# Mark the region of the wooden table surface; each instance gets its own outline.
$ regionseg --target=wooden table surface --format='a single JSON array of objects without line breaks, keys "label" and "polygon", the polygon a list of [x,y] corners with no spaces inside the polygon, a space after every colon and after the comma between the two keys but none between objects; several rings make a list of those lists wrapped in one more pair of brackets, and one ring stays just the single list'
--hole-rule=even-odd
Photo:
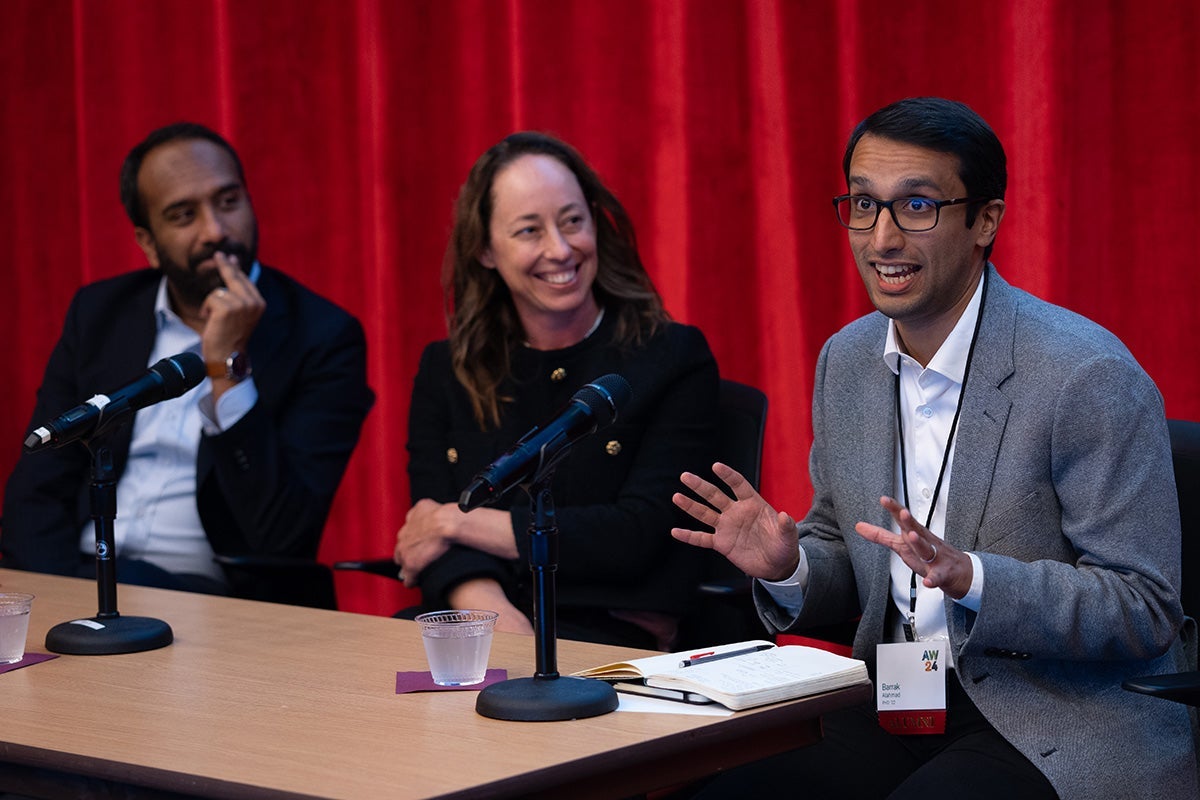
[{"label": "wooden table surface", "polygon": [[[396,672],[428,669],[416,624],[408,621],[121,585],[117,599],[121,615],[156,617],[172,626],[175,643],[157,650],[123,655],[63,656],[0,675],[0,761],[17,771],[35,767],[154,789],[202,796],[256,798],[617,797],[668,785],[816,740],[820,714],[871,698],[869,684],[723,717],[615,712],[595,718],[557,722],[509,722],[480,717],[474,710],[477,691],[395,694]],[[97,606],[95,582],[0,569],[0,590],[34,593],[27,652],[44,652],[45,632],[56,623],[95,615]],[[509,677],[530,676],[534,668],[533,638],[497,632],[488,666],[507,669]],[[557,665],[562,674],[647,652],[560,640]]]}]

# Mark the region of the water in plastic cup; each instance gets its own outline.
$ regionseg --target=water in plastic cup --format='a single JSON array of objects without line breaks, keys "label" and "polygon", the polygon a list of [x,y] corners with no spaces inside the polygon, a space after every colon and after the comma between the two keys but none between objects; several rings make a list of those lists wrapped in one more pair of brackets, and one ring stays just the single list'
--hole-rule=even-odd
[{"label": "water in plastic cup", "polygon": [[14,663],[21,660],[24,656],[31,606],[34,595],[22,593],[0,593],[0,664]]},{"label": "water in plastic cup", "polygon": [[493,632],[498,616],[497,612],[481,610],[446,610],[417,615],[416,621],[421,627],[422,637],[432,677],[436,684],[446,686],[460,686],[478,684],[485,679]]}]

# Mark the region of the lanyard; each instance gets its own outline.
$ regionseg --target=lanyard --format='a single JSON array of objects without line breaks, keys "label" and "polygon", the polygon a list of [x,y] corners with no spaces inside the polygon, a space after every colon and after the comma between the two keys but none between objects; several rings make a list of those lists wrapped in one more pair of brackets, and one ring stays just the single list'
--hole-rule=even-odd
[{"label": "lanyard", "polygon": [[[924,527],[929,530],[941,490],[966,392],[967,382],[980,329],[986,300],[988,275],[985,267],[981,300],[970,343],[955,412],[948,435],[938,475]],[[900,371],[903,367],[903,360],[897,362],[897,372],[895,382],[895,395],[897,430],[899,441],[902,487],[905,507],[910,508],[907,478],[904,432],[902,421],[904,415],[901,400],[901,386]],[[915,614],[917,597],[916,574],[915,570],[911,572],[909,595],[909,615],[903,625],[906,641],[916,641]]]}]

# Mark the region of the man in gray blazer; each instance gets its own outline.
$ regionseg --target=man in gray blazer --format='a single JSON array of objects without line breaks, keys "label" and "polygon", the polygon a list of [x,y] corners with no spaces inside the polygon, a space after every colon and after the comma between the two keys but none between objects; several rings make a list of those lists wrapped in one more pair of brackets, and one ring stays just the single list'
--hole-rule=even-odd
[{"label": "man in gray blazer", "polygon": [[682,479],[704,502],[677,493],[675,503],[714,531],[675,530],[680,541],[716,549],[757,580],[754,597],[764,623],[779,631],[859,618],[854,655],[868,662],[878,682],[899,642],[945,654],[945,732],[909,737],[884,728],[874,705],[828,716],[822,743],[728,772],[708,786],[703,796],[771,796],[795,789],[815,797],[1022,797],[1105,798],[1198,796],[1195,752],[1187,711],[1180,705],[1121,690],[1125,677],[1182,670],[1179,522],[1162,397],[1120,341],[1094,323],[1009,286],[987,261],[1005,210],[1006,165],[1002,146],[985,122],[960,102],[918,97],[883,108],[858,124],[843,157],[848,192],[834,201],[876,312],[849,325],[827,341],[819,357],[813,402],[812,507],[801,523],[774,509],[728,466],[713,469],[734,496],[689,473]]}]

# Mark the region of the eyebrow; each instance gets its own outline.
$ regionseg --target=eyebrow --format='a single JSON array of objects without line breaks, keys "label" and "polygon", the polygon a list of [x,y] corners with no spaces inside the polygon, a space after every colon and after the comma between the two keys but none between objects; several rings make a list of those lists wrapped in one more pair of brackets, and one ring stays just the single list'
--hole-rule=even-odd
[{"label": "eyebrow", "polygon": [[[931,189],[941,192],[945,191],[940,184],[930,178],[919,176],[914,176],[901,179],[898,185],[902,192],[910,192],[922,189]],[[872,185],[872,180],[862,176],[851,176],[848,182],[851,187],[865,189],[869,189]]]},{"label": "eyebrow", "polygon": [[[571,211],[576,210],[582,210],[586,208],[586,205],[576,202],[571,202],[558,209],[555,216]],[[540,219],[541,215],[537,213],[530,213],[518,217],[512,220],[509,224],[515,224],[530,221],[536,221]]]},{"label": "eyebrow", "polygon": [[[181,209],[193,205],[198,202],[196,198],[181,198],[163,207],[160,213],[164,216],[177,209]],[[218,187],[210,196],[215,197],[232,190],[244,190],[243,184],[237,181]]]}]

